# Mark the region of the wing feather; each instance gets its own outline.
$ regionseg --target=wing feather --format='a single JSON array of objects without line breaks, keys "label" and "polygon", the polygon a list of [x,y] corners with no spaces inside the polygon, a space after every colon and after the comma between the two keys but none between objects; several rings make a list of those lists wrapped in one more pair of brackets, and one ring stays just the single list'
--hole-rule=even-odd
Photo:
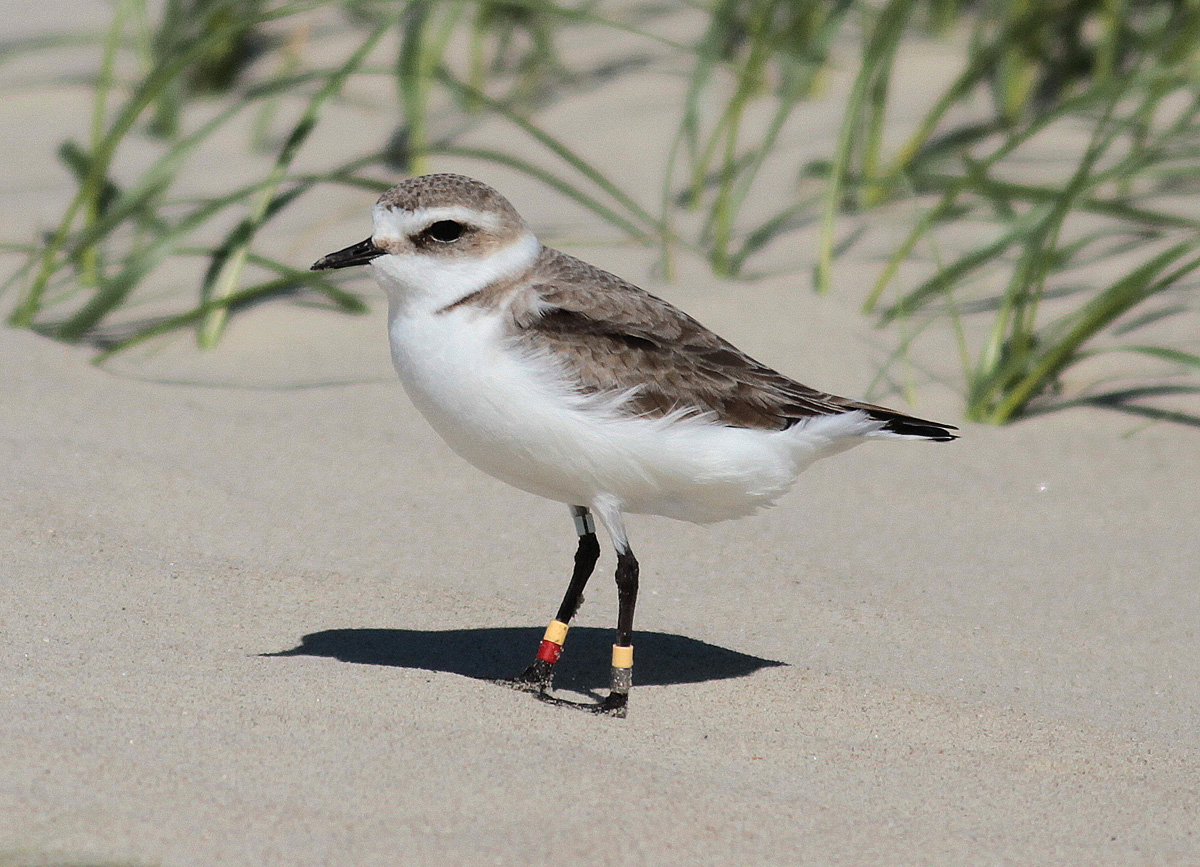
[{"label": "wing feather", "polygon": [[882,407],[816,391],[760,363],[667,302],[611,274],[558,251],[544,248],[531,276],[511,305],[515,339],[531,347],[548,348],[566,365],[585,393],[633,393],[625,406],[632,412],[652,419],[670,414],[695,415],[708,413],[721,423],[735,427],[782,430],[812,417],[859,410],[887,423],[884,429],[899,434],[941,440],[953,439],[953,426],[922,420]]}]

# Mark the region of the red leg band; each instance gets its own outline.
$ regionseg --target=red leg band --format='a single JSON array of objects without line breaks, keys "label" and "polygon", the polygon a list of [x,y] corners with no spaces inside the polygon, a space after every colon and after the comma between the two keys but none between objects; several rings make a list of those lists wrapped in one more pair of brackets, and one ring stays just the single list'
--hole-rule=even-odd
[{"label": "red leg band", "polygon": [[548,640],[543,640],[536,655],[537,659],[545,661],[552,665],[557,662],[561,654],[563,647],[562,645]]}]

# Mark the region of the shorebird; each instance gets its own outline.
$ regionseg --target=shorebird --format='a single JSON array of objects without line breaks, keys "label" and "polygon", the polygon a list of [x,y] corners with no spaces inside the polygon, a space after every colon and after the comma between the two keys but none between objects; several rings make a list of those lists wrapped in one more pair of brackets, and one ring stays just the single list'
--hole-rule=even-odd
[{"label": "shorebird", "polygon": [[[632,678],[632,637],[639,568],[627,537],[623,513],[654,514],[701,524],[746,516],[776,501],[810,463],[876,437],[952,441],[955,427],[815,390],[756,361],[671,304],[607,272],[542,244],[504,196],[480,181],[456,174],[432,174],[407,180],[382,194],[374,207],[372,237],[319,259],[312,270],[368,265],[388,299],[392,361],[412,402],[453,450],[486,473],[525,491],[569,505],[578,537],[573,572],[564,598],[527,670],[506,682],[553,702],[624,717]],[[618,611],[609,695],[594,704],[569,702],[550,693],[555,665],[600,553],[593,514],[599,518],[615,547]]]}]

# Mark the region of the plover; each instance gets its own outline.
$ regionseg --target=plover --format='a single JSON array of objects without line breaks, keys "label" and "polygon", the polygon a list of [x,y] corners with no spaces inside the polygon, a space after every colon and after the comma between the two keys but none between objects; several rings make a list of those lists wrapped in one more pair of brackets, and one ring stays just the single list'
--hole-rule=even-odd
[{"label": "plover", "polygon": [[748,356],[669,303],[599,268],[541,244],[513,206],[490,186],[459,174],[434,174],[410,179],[385,192],[374,206],[371,238],[319,259],[312,270],[369,265],[389,302],[389,333],[393,363],[411,400],[453,450],[483,471],[515,487],[569,505],[579,539],[570,585],[530,667],[508,683],[560,704],[550,693],[555,665],[600,553],[593,516],[598,516],[615,547],[618,612],[609,695],[588,709],[624,717],[632,676],[632,635],[639,569],[624,526],[623,513],[655,514],[700,524],[741,517],[773,503],[810,463],[876,437],[952,441],[954,427],[819,391],[792,380]]}]

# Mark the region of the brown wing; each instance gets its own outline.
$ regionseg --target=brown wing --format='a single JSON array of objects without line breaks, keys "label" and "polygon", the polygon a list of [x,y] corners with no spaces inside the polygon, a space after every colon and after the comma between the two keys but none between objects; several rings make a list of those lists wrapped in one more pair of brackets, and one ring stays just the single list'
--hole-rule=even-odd
[{"label": "brown wing", "polygon": [[518,339],[531,345],[551,346],[588,393],[637,389],[627,406],[632,411],[651,418],[678,412],[689,414],[711,413],[722,423],[736,427],[782,430],[810,417],[860,409],[884,421],[897,433],[951,440],[950,426],[921,420],[884,408],[824,393],[803,385],[754,360],[672,305],[610,274],[548,247],[535,267],[533,297],[513,305]]}]

